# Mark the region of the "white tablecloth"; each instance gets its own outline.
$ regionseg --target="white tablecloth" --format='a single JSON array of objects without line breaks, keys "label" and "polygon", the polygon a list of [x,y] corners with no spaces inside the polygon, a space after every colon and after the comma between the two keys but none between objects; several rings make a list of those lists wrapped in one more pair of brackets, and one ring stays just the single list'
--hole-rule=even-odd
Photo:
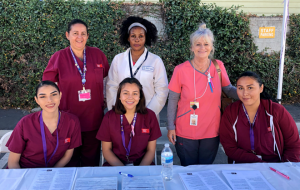
[{"label": "white tablecloth", "polygon": [[[300,189],[300,164],[297,168],[289,164],[291,163],[255,163],[253,164],[229,164],[207,165],[195,165],[186,167],[178,166],[173,166],[173,179],[170,181],[164,181],[167,190],[183,190],[184,187],[179,177],[178,173],[189,172],[194,172],[202,170],[213,170],[229,185],[225,178],[220,171],[225,170],[259,170],[266,179],[275,189],[282,190],[295,190]],[[149,175],[151,176],[160,175],[162,167],[160,164],[159,166],[138,166],[116,167],[88,167],[78,168],[74,180],[77,178],[88,177],[103,177],[118,176],[118,189],[121,189],[121,181],[122,177],[117,173],[122,172],[131,174],[135,176],[145,176]],[[19,184],[18,189],[25,190],[29,188],[33,180],[38,169],[29,169]],[[274,172],[269,169],[270,166],[281,172],[289,176],[291,180],[286,179]],[[0,170],[0,177],[5,172],[16,172],[19,170],[12,170],[8,171]]]}]

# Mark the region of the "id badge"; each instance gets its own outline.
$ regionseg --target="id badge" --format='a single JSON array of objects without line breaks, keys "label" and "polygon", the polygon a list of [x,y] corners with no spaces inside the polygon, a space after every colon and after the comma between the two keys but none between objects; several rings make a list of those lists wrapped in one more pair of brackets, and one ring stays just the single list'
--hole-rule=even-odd
[{"label": "id badge", "polygon": [[91,100],[91,90],[90,89],[84,90],[86,89],[78,91],[79,102],[80,101],[84,101]]},{"label": "id badge", "polygon": [[193,105],[196,105],[198,107],[196,109],[200,108],[199,107],[199,102],[195,102],[197,101],[193,102],[190,102],[190,108],[193,108]]},{"label": "id badge", "polygon": [[198,119],[198,115],[192,114],[190,116],[190,125],[195,126],[197,126]]}]

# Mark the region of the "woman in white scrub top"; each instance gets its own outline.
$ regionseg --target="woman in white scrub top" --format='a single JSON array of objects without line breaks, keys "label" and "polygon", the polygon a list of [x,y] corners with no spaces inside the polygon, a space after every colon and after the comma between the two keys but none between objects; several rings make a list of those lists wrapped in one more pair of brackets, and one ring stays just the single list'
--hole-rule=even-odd
[{"label": "woman in white scrub top", "polygon": [[133,77],[139,80],[142,85],[146,100],[146,107],[154,111],[157,117],[165,104],[168,94],[168,81],[165,67],[160,57],[148,51],[144,45],[151,46],[151,43],[155,43],[157,38],[157,30],[155,25],[145,19],[138,17],[134,17],[132,16],[123,21],[120,31],[120,44],[129,47],[126,51],[115,56],[112,62],[109,70],[106,88],[106,94],[108,110],[111,110],[116,101],[116,97],[119,84],[122,80],[128,77]]}]

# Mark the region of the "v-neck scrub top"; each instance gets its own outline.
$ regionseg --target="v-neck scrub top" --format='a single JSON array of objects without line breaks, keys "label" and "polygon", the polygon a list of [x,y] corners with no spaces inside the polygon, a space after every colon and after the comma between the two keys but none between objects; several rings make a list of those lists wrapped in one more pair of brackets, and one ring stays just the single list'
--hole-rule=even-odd
[{"label": "v-neck scrub top", "polygon": [[[220,82],[217,71],[214,64],[210,63],[210,65],[208,69],[212,78],[211,79],[214,87],[212,93],[209,86],[207,83],[208,81],[206,74],[200,72],[195,69],[195,74],[196,96],[198,99],[195,101],[199,102],[199,108],[195,110],[195,114],[198,115],[198,121],[197,126],[190,125],[190,115],[194,113],[194,110],[190,106],[190,102],[193,102],[195,98],[194,85],[194,69],[190,61],[187,61],[175,67],[171,80],[169,84],[169,89],[174,92],[180,93],[180,98],[178,104],[177,114],[175,122],[176,129],[176,135],[184,138],[196,140],[197,139],[212,138],[218,136],[219,130],[221,111],[220,113],[221,101],[221,86],[224,87],[230,85],[230,81],[223,63],[219,60],[215,60],[218,62],[222,75],[222,85]],[[205,93],[206,84],[208,86]],[[203,96],[200,98],[197,97]]]},{"label": "v-neck scrub top", "polygon": [[[86,64],[87,68],[86,77],[85,89],[91,89],[91,100],[83,101],[79,101],[78,92],[83,89],[81,76],[76,66],[70,51],[70,46],[53,54],[43,74],[43,80],[49,80],[54,82],[58,82],[58,85],[62,93],[62,96],[60,104],[60,110],[72,113],[79,118],[81,126],[81,131],[89,131],[98,130],[103,117],[103,102],[104,98],[103,91],[103,78],[107,76],[109,68],[107,59],[103,52],[97,48],[86,46]],[[82,71],[84,62],[75,56]]]},{"label": "v-neck scrub top", "polygon": [[[135,165],[138,165],[142,160],[144,156],[147,151],[148,142],[155,140],[162,136],[157,119],[155,114],[151,109],[147,109],[148,113],[144,114],[137,113],[137,117],[134,132],[135,130],[135,135],[132,139],[132,144],[129,157],[129,160],[134,162]],[[96,137],[98,139],[102,141],[108,142],[112,142],[112,150],[117,157],[124,163],[127,161],[126,155],[126,151],[122,143],[121,124],[120,115],[115,113],[114,110],[110,110],[105,114],[103,121]],[[127,120],[125,116],[123,118],[123,125],[125,137],[125,144],[127,148],[130,137],[131,127]]]},{"label": "v-neck scrub top", "polygon": [[[36,112],[29,115],[23,117],[18,123],[13,131],[6,145],[11,152],[22,154],[21,155],[19,163],[21,168],[32,168],[45,167],[45,163],[43,150],[43,146],[39,119],[41,112]],[[69,113],[61,112],[61,116],[59,124],[57,129],[51,134],[49,130],[44,123],[44,127],[47,149],[47,160],[50,158],[56,146],[57,141],[56,130],[58,130],[59,141],[59,145],[57,151],[48,164],[48,167],[53,167],[64,155],[67,150],[75,148],[81,146],[81,136],[80,125],[79,121],[77,117]]]},{"label": "v-neck scrub top", "polygon": [[[145,48],[144,52],[133,66],[133,62],[130,56],[131,61],[132,73],[135,73],[138,67],[142,64],[142,65],[135,76],[136,79],[138,79],[142,86],[146,101],[146,107],[154,111],[157,116],[164,106],[168,95],[168,81],[166,72],[164,64],[160,57],[150,52]],[[128,57],[130,49],[129,47],[126,51],[115,56],[112,62],[108,75],[106,88],[106,92],[107,104],[108,110],[111,110],[113,105],[115,105],[116,97],[119,84],[126,78],[131,77],[129,63],[129,59]],[[148,56],[146,60],[145,59],[148,51]]]}]

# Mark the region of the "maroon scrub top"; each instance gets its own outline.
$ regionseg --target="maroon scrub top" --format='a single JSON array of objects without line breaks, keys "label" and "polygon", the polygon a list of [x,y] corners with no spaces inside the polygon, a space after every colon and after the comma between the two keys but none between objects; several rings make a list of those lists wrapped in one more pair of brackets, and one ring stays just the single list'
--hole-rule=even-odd
[{"label": "maroon scrub top", "polygon": [[[134,165],[139,165],[143,158],[147,150],[148,142],[155,140],[162,136],[157,119],[155,113],[151,110],[147,108],[147,114],[143,114],[137,113],[137,117],[134,132],[135,130],[135,135],[132,139],[132,144],[129,157],[129,160],[134,162]],[[96,138],[102,141],[108,142],[112,142],[112,150],[117,157],[124,163],[127,162],[126,151],[122,143],[121,128],[120,114],[115,114],[114,110],[110,110],[104,117],[102,123],[98,132]],[[128,122],[125,116],[123,118],[123,124],[125,135],[125,144],[127,148],[130,137],[131,127]]]},{"label": "maroon scrub top", "polygon": [[[278,155],[278,151],[274,152],[274,141],[271,130],[269,130],[270,122],[266,119],[268,118],[265,112],[262,104],[260,104],[255,122],[253,127],[254,135],[254,148],[257,155],[261,155],[262,156],[262,160],[266,162],[280,162],[279,156]],[[243,110],[242,103],[239,109],[238,120],[236,125],[237,135],[237,140],[239,148],[243,149],[249,152],[251,152],[250,134],[250,125],[247,118],[245,113]]]},{"label": "maroon scrub top", "polygon": [[[21,168],[32,168],[45,167],[45,164],[42,139],[40,127],[39,118],[41,112],[36,112],[22,118],[18,123],[12,133],[6,145],[11,152],[22,154],[21,155],[19,163]],[[58,129],[59,143],[57,151],[48,164],[48,167],[53,167],[64,155],[67,150],[75,148],[81,146],[81,137],[80,124],[78,119],[75,115],[65,112],[61,112],[61,116],[59,124],[57,129],[51,134],[46,125],[44,123],[46,141],[47,147],[47,159],[50,158],[56,146],[57,140],[56,134]]]},{"label": "maroon scrub top", "polygon": [[[107,76],[109,68],[109,65],[106,57],[102,51],[97,48],[86,46],[86,63],[87,67],[85,89],[91,89],[91,100],[84,101],[79,101],[78,92],[83,89],[81,76],[76,66],[70,51],[70,46],[53,54],[43,74],[43,80],[49,80],[54,82],[58,82],[58,85],[62,94],[60,105],[60,110],[72,113],[79,118],[81,126],[81,131],[89,131],[98,130],[103,117],[103,102],[104,98],[103,91],[103,78]],[[82,71],[84,62],[75,56]]]}]

